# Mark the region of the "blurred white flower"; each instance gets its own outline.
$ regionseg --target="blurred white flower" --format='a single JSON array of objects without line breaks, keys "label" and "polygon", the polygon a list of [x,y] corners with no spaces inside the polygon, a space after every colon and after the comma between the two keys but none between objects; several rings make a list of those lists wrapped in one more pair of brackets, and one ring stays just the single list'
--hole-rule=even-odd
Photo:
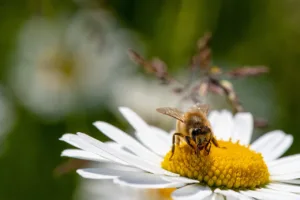
[{"label": "blurred white flower", "polygon": [[181,108],[183,106],[183,102],[179,100],[183,97],[178,95],[177,95],[168,87],[162,85],[156,80],[150,81],[136,76],[130,79],[120,80],[114,84],[112,92],[113,97],[112,100],[112,109],[118,106],[123,106],[132,108],[138,112],[146,119],[152,123],[160,123],[160,125],[170,126],[174,124],[171,118],[167,119],[162,115],[158,114],[155,110],[159,107],[163,107],[167,106],[172,107],[177,107]]},{"label": "blurred white flower", "polygon": [[126,49],[132,46],[132,41],[129,33],[125,30],[119,27],[114,18],[104,11],[100,10],[90,10],[88,11],[82,11],[78,13],[70,19],[52,21],[48,19],[36,17],[29,20],[24,26],[20,32],[19,41],[17,47],[17,52],[10,75],[10,81],[15,92],[21,103],[22,103],[36,113],[43,117],[55,119],[62,117],[77,109],[84,107],[94,108],[96,106],[105,103],[105,98],[110,90],[109,84],[116,80],[116,71],[118,76],[124,75],[126,70],[131,68],[125,66],[131,63],[127,56]]}]

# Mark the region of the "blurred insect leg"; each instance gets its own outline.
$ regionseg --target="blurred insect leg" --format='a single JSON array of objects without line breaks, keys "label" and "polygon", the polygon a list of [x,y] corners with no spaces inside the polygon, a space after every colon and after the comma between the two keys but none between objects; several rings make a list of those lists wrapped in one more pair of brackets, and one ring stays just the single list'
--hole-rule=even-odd
[{"label": "blurred insect leg", "polygon": [[226,149],[226,147],[222,147],[218,144],[217,140],[213,135],[212,141],[214,145],[215,146],[219,148],[223,148]]},{"label": "blurred insect leg", "polygon": [[206,147],[199,145],[197,147],[196,153],[199,157],[201,150],[202,150]]},{"label": "blurred insect leg", "polygon": [[176,136],[184,138],[184,135],[181,133],[174,133],[172,139],[172,153],[169,159],[170,161],[173,156],[175,151],[175,143],[178,144],[179,144],[179,141],[181,140],[176,140],[177,137]]},{"label": "blurred insect leg", "polygon": [[217,141],[217,140],[213,135],[212,140],[212,142],[214,145],[215,146],[219,148],[220,148],[220,146]]},{"label": "blurred insect leg", "polygon": [[211,147],[211,142],[210,142],[208,143],[207,143],[204,149],[205,150],[205,154],[206,156],[209,155]]},{"label": "blurred insect leg", "polygon": [[195,152],[196,154],[197,146],[194,140],[189,136],[185,136],[185,140],[188,145],[195,150]]}]

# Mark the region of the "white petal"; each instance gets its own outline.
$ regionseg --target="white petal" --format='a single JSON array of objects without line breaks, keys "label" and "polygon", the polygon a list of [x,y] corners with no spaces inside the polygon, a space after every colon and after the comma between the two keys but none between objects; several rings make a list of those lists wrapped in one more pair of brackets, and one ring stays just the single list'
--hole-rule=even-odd
[{"label": "white petal", "polygon": [[127,120],[133,127],[136,131],[136,135],[139,140],[146,146],[154,152],[160,155],[164,156],[169,149],[170,144],[167,143],[156,135],[161,133],[153,133],[158,130],[156,129],[151,127],[140,117],[133,111],[130,109],[126,107],[120,107],[119,109],[120,111]]},{"label": "white petal", "polygon": [[106,141],[108,142],[104,142],[104,143],[112,148],[113,148],[117,150],[123,150],[123,147],[119,144],[113,141]]},{"label": "white petal", "polygon": [[[276,131],[269,132],[262,136],[254,142],[251,146],[252,149],[261,153],[266,161],[270,161],[273,157],[274,158],[272,155],[275,150],[280,153],[285,153],[283,152],[286,147],[286,143],[284,146],[281,146],[282,141],[289,140],[290,136],[279,130],[274,130]],[[277,148],[278,146],[280,149],[281,150],[276,150]]]},{"label": "white petal", "polygon": [[270,174],[274,176],[275,175],[290,174],[300,172],[300,155],[295,156],[295,155],[291,156],[282,158],[283,160],[280,159],[267,164],[269,169]]},{"label": "white petal", "polygon": [[170,182],[179,182],[188,184],[191,183],[199,183],[199,181],[197,180],[192,179],[185,177],[176,177],[162,176],[162,178]]},{"label": "white petal", "polygon": [[214,127],[216,125],[219,114],[219,111],[211,111],[208,116],[208,119],[212,127]]},{"label": "white petal", "polygon": [[240,193],[241,193],[248,196],[259,199],[264,200],[283,200],[281,199],[288,200],[299,200],[299,196],[298,198],[297,195],[294,195],[290,193],[282,192],[271,191],[266,189],[258,189],[256,190],[240,191]]},{"label": "white petal", "polygon": [[65,134],[59,139],[62,141],[64,141],[78,148],[85,150],[85,151],[93,153],[105,158],[111,161],[126,165],[127,163],[116,157],[90,144],[86,141],[76,135],[72,134]]},{"label": "white petal", "polygon": [[232,135],[233,123],[233,119],[232,114],[228,111],[224,110],[220,112],[216,111],[212,111],[210,114],[209,119],[211,123],[212,129],[215,135],[218,139],[228,140],[231,136]]},{"label": "white petal", "polygon": [[156,136],[154,132],[153,130],[151,134],[143,132],[136,132],[135,134],[136,136],[144,145],[157,154],[161,156],[165,156],[166,154],[170,149],[170,144],[172,143],[167,144],[162,140],[157,137]]},{"label": "white petal", "polygon": [[284,134],[284,132],[280,130],[276,130],[266,133],[260,137],[251,144],[251,148],[256,151],[261,152],[262,148],[263,150],[267,144],[274,139],[280,137],[278,138],[283,138]]},{"label": "white petal", "polygon": [[300,186],[296,186],[288,184],[280,183],[271,183],[266,186],[266,187],[274,190],[283,191],[287,192],[300,193]]},{"label": "white petal", "polygon": [[70,157],[85,160],[96,161],[100,162],[105,161],[109,161],[109,160],[99,156],[99,155],[89,152],[83,150],[73,149],[65,149],[61,154],[61,156]]},{"label": "white petal", "polygon": [[[214,195],[214,193],[212,193],[212,194],[202,199],[203,200],[212,200],[212,199]],[[199,200],[196,198],[194,199],[189,199],[192,200]]]},{"label": "white petal", "polygon": [[151,164],[147,162],[143,159],[134,155],[120,151],[116,150],[93,138],[85,134],[81,133],[77,133],[79,137],[83,139],[92,145],[113,156],[118,158],[127,163],[131,165],[146,171],[156,174],[163,174],[173,176],[178,176],[178,175],[163,169],[159,166]]},{"label": "white petal", "polygon": [[118,163],[103,162],[95,166],[94,168],[104,168],[118,170],[123,171],[140,172],[146,172],[138,168],[132,166],[117,164]]},{"label": "white petal", "polygon": [[268,160],[274,160],[280,157],[281,156],[289,149],[293,142],[293,136],[291,135],[285,135],[284,139],[278,144],[280,145],[277,145],[275,149],[272,150],[268,156]]},{"label": "white petal", "polygon": [[115,142],[111,141],[106,141],[108,142],[104,142],[104,144],[118,151],[122,151],[124,153],[128,153],[132,155],[136,155],[135,154],[126,148]]},{"label": "white petal", "polygon": [[156,164],[160,164],[162,160],[162,158],[158,156],[149,150],[137,141],[127,134],[119,129],[105,122],[102,122],[98,121],[100,122],[95,122],[94,125],[108,137],[115,141],[119,144],[127,148],[131,151],[135,153],[135,154],[151,161]]},{"label": "white petal", "polygon": [[194,185],[189,185],[176,190],[171,195],[174,200],[185,199],[183,200],[194,199],[199,199],[199,200],[203,199],[208,196],[212,194],[212,190],[208,187],[206,187],[196,184],[192,184]]},{"label": "white petal", "polygon": [[253,126],[253,118],[251,114],[249,113],[237,113],[234,117],[234,122],[232,134],[232,141],[235,142],[239,140],[240,142],[240,144],[246,145],[250,144],[251,136],[252,138]]},{"label": "white petal", "polygon": [[211,198],[211,200],[228,200],[227,198],[225,199],[225,196],[224,196],[220,194],[214,193]]},{"label": "white petal", "polygon": [[230,199],[235,200],[233,199],[242,200],[252,200],[253,198],[246,196],[233,190],[222,190],[217,188],[214,192],[219,193],[225,196],[226,196],[227,199]]},{"label": "white petal", "polygon": [[136,175],[128,175],[119,177],[114,179],[114,182],[118,184],[124,185],[132,187],[141,188],[167,188],[180,187],[186,184],[183,183],[173,182],[171,182],[167,181],[161,178],[160,176],[152,174],[148,174],[144,173],[145,174],[139,173],[134,174]]},{"label": "white petal", "polygon": [[278,200],[280,199],[275,196],[277,195],[271,194],[266,194],[261,192],[249,190],[247,191],[240,191],[240,193],[251,198],[253,198],[261,200]]},{"label": "white petal", "polygon": [[280,198],[283,199],[293,199],[298,200],[300,199],[300,195],[299,194],[289,193],[291,192],[279,191],[271,189],[260,188],[262,189],[257,189],[257,191],[264,192],[277,195],[282,197]]},{"label": "white petal", "polygon": [[279,181],[286,180],[299,179],[300,177],[300,172],[296,172],[298,173],[285,174],[279,175],[271,175],[270,179],[273,181]]},{"label": "white petal", "polygon": [[133,127],[134,128],[138,131],[144,131],[144,129],[149,129],[149,125],[140,117],[133,111],[130,109],[126,107],[120,107],[119,110],[122,114]]},{"label": "white petal", "polygon": [[91,168],[81,169],[77,170],[77,173],[83,177],[85,178],[94,179],[112,179],[116,177],[129,175],[134,176],[138,173],[142,173],[146,174],[146,172],[142,172],[139,170],[135,171],[131,171],[119,170],[110,168],[106,168],[100,167],[102,168]]},{"label": "white petal", "polygon": [[298,179],[294,179],[296,180],[281,180],[280,182],[288,183],[291,184],[300,185],[300,180]]},{"label": "white petal", "polygon": [[293,162],[297,160],[300,160],[300,154],[296,154],[292,155],[284,157],[281,158],[273,161],[269,161],[268,163],[268,167],[276,167],[283,164],[283,165],[287,163]]}]

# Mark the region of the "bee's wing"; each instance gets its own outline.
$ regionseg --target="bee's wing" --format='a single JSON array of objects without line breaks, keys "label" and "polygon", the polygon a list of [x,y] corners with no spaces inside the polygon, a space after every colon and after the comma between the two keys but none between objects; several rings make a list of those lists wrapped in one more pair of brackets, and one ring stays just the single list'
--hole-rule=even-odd
[{"label": "bee's wing", "polygon": [[206,104],[202,104],[198,103],[194,105],[188,110],[191,111],[196,111],[200,112],[199,111],[205,114],[206,115],[207,115],[209,110],[209,106]]},{"label": "bee's wing", "polygon": [[184,119],[184,113],[181,111],[175,108],[165,107],[161,107],[163,108],[157,108],[156,110],[161,113],[172,117],[182,122],[186,121]]}]

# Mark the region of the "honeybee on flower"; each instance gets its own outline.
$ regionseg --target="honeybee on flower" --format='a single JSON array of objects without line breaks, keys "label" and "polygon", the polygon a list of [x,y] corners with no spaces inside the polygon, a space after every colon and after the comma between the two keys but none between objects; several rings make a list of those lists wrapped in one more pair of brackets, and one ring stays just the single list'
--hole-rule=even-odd
[{"label": "honeybee on flower", "polygon": [[176,127],[176,131],[173,135],[172,140],[172,154],[170,160],[174,154],[175,148],[175,144],[179,144],[180,139],[184,140],[198,155],[201,150],[204,150],[205,155],[209,155],[211,147],[212,142],[216,147],[220,147],[214,135],[209,122],[206,115],[208,114],[208,105],[204,104],[200,104],[198,103],[188,109],[188,111],[184,113],[179,110],[175,108],[166,107],[162,108],[158,108],[157,111],[163,114],[168,115],[176,119],[177,119]]}]

